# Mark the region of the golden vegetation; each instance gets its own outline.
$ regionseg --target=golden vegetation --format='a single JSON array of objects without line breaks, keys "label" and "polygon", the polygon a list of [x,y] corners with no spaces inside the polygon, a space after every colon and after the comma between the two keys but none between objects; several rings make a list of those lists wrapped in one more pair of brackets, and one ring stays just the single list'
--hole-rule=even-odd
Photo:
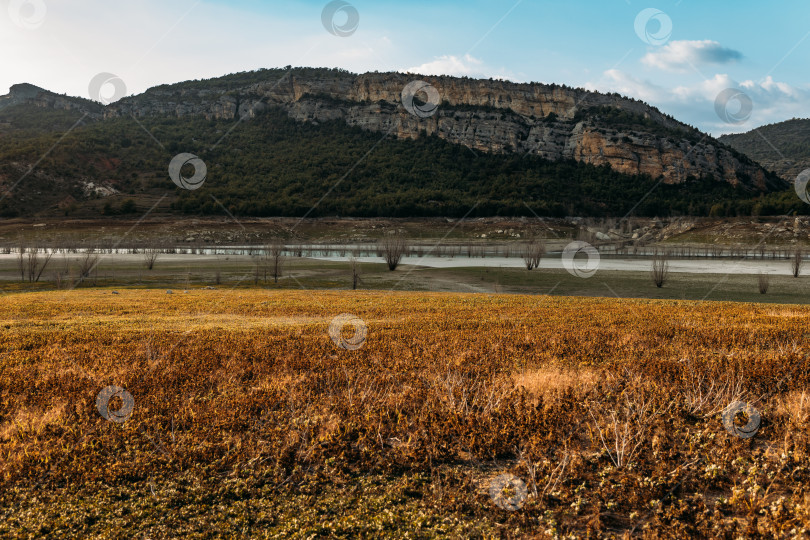
[{"label": "golden vegetation", "polygon": [[[506,296],[289,291],[197,290],[188,292],[85,290],[7,295],[0,305],[0,536],[161,537],[188,536],[410,536],[505,537],[538,536],[779,537],[806,534],[810,521],[810,407],[807,329],[810,309],[734,304]],[[343,313],[355,314],[369,327],[366,340],[358,350],[339,349],[326,332],[332,319]],[[734,436],[725,429],[720,415],[736,399],[761,412],[761,427],[751,439]],[[133,414],[123,423],[108,422],[98,411],[95,397],[107,386],[119,386],[134,396]]]}]

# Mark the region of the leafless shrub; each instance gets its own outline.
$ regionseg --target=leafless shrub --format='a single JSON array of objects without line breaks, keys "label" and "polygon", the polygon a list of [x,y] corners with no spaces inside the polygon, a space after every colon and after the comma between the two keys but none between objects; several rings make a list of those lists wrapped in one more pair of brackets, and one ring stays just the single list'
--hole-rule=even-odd
[{"label": "leafless shrub", "polygon": [[259,282],[262,274],[262,270],[264,267],[265,279],[266,282],[266,266],[264,265],[265,257],[260,255],[258,255],[253,257],[254,267],[254,285],[257,285]]},{"label": "leafless shrub", "polygon": [[656,249],[653,254],[651,270],[651,277],[656,287],[661,288],[667,280],[669,271],[669,259],[668,254],[664,251],[660,251]]},{"label": "leafless shrub", "polygon": [[61,268],[57,268],[53,274],[54,278],[55,285],[57,289],[61,289],[65,285],[65,281],[70,278],[70,269],[67,258],[63,253],[62,258],[62,264]]},{"label": "leafless shrub", "polygon": [[685,360],[687,369],[684,373],[682,385],[682,393],[685,411],[694,416],[711,417],[722,411],[727,405],[744,397],[744,382],[741,376],[735,373],[727,373],[720,377],[712,377],[694,366],[691,360]]},{"label": "leafless shrub", "polygon": [[20,274],[20,280],[25,282],[26,270],[26,266],[25,253],[26,249],[24,245],[20,245],[18,252],[18,270]]},{"label": "leafless shrub", "polygon": [[161,252],[160,248],[156,245],[150,245],[143,249],[143,258],[144,264],[147,270],[152,270]]},{"label": "leafless shrub", "polygon": [[541,240],[533,239],[524,244],[522,251],[522,256],[526,270],[531,270],[534,268],[538,268],[542,257],[545,252],[545,245]]},{"label": "leafless shrub", "polygon": [[51,258],[54,252],[46,249],[42,250],[36,246],[27,248],[21,245],[19,249],[18,267],[22,281],[28,281],[32,283],[39,281]]},{"label": "leafless shrub", "polygon": [[447,407],[463,416],[469,416],[475,414],[491,414],[500,409],[517,391],[510,377],[494,377],[489,375],[465,373],[452,368],[432,375],[431,392]]},{"label": "leafless shrub", "polygon": [[810,423],[810,394],[803,390],[802,392],[797,391],[791,392],[778,396],[776,407],[777,410],[786,414],[793,425],[807,433],[807,428]]},{"label": "leafless shrub", "polygon": [[360,270],[359,263],[355,257],[350,257],[350,265],[352,277],[352,290],[356,290],[361,280],[360,277]]},{"label": "leafless shrub", "polygon": [[545,459],[541,461],[534,462],[528,458],[524,449],[521,449],[518,454],[518,461],[525,466],[527,471],[533,496],[536,498],[545,496],[547,492],[553,494],[563,477],[566,469],[571,460],[572,453],[567,450],[563,451],[562,457],[551,470],[544,485],[542,492],[538,491],[538,472],[542,465],[550,466],[549,460]]},{"label": "leafless shrub", "polygon": [[613,403],[590,403],[586,404],[592,422],[591,426],[597,430],[601,444],[616,468],[621,468],[629,465],[644,443],[655,420],[667,412],[674,402],[663,404],[655,400],[655,394],[646,387],[650,384],[639,377],[632,377],[620,392]]},{"label": "leafless shrub", "polygon": [[602,446],[616,469],[629,466],[645,442],[656,420],[667,413],[676,403],[645,377],[628,369],[624,369],[620,374],[605,372],[607,388],[603,389],[605,399],[600,402],[590,401],[584,403],[590,417],[588,424],[592,438],[597,433]]},{"label": "leafless shrub", "polygon": [[799,277],[803,263],[803,252],[801,248],[797,247],[794,251],[791,257],[791,269],[793,277],[795,278]]},{"label": "leafless shrub", "polygon": [[758,273],[758,286],[760,294],[766,294],[769,288],[769,275],[765,273]]},{"label": "leafless shrub", "polygon": [[80,279],[84,279],[89,278],[91,274],[96,268],[99,260],[95,247],[91,247],[86,249],[83,255],[78,262]]},{"label": "leafless shrub", "polygon": [[380,242],[381,253],[390,271],[394,271],[398,266],[402,258],[408,252],[408,245],[404,237],[398,233],[386,234]]},{"label": "leafless shrub", "polygon": [[283,260],[283,255],[286,247],[283,241],[277,239],[272,241],[266,249],[266,255],[269,260],[272,275],[274,279],[274,283],[277,283],[282,274]]}]

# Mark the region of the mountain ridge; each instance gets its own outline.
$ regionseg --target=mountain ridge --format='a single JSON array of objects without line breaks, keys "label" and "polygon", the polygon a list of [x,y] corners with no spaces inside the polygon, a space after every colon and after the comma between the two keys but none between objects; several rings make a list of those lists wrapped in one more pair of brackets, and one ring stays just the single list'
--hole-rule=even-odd
[{"label": "mountain ridge", "polygon": [[793,118],[785,121],[761,126],[745,133],[720,136],[719,141],[748,155],[768,169],[777,174],[785,180],[792,183],[801,172],[810,167],[810,119]]},{"label": "mountain ridge", "polygon": [[[218,185],[218,196],[246,215],[299,215],[322,196],[324,178],[340,179],[346,172],[333,169],[346,154],[364,159],[359,143],[374,148],[387,138],[399,143],[385,146],[393,154],[357,168],[345,163],[357,182],[381,174],[393,194],[375,198],[372,190],[361,196],[323,210],[349,215],[377,215],[392,211],[415,215],[455,215],[482,194],[488,212],[521,212],[522,203],[540,197],[538,208],[552,215],[568,212],[622,213],[633,210],[631,198],[644,200],[646,191],[657,190],[656,198],[645,201],[644,212],[706,212],[721,202],[725,212],[748,212],[754,203],[739,201],[786,189],[788,184],[742,154],[641,101],[557,85],[390,73],[352,74],[344,70],[290,67],[233,74],[211,79],[157,86],[106,106],[90,100],[59,95],[29,84],[16,85],[0,102],[0,184],[18,189],[14,180],[59,140],[57,148],[26,181],[30,193],[5,202],[16,204],[27,198],[33,210],[49,184],[62,186],[48,199],[84,201],[124,193],[135,194],[166,185],[167,152],[210,153],[210,172],[228,185]],[[439,97],[415,98],[417,107],[435,98],[435,114],[412,114],[403,103],[403,89],[416,80],[434,87]],[[211,211],[210,204],[180,189],[175,202],[183,212]],[[461,163],[450,146],[420,143],[424,138],[471,150],[481,163]],[[284,202],[255,200],[257,187],[287,192]],[[277,150],[302,161],[300,168],[280,159],[272,166],[262,154]],[[419,160],[436,165],[415,168],[395,155],[404,151],[420,153]],[[277,182],[289,177],[300,187],[292,190]],[[684,187],[663,192],[659,185]],[[667,204],[664,192],[676,198]],[[267,122],[279,124],[275,132]]]},{"label": "mountain ridge", "polygon": [[[284,107],[292,118],[301,121],[319,122],[340,119],[351,125],[382,133],[393,129],[398,138],[418,138],[421,134],[432,135],[479,151],[528,153],[553,160],[570,159],[596,165],[606,164],[619,172],[663,177],[665,183],[681,183],[689,177],[715,176],[735,186],[739,182],[761,189],[782,187],[771,181],[759,167],[724,147],[708,135],[678,121],[646,103],[620,96],[539,83],[513,83],[508,81],[389,73],[352,74],[344,70],[295,69],[267,70],[232,75],[203,81],[155,87],[139,95],[122,99],[105,109],[105,118],[133,114],[137,116],[199,114],[207,118],[234,119],[254,116],[269,105]],[[442,101],[437,114],[423,119],[409,114],[401,107],[401,91],[408,83],[416,80],[426,81],[437,89]],[[624,117],[603,122],[599,118],[600,111],[620,111]],[[627,123],[627,129],[612,129],[610,124]],[[193,87],[200,84],[206,86],[200,94]],[[257,74],[265,75],[257,81],[251,79]]]},{"label": "mountain ridge", "polygon": [[[208,119],[253,118],[268,106],[284,107],[289,116],[299,121],[318,122],[340,119],[348,124],[381,133],[393,130],[394,137],[415,139],[425,133],[483,152],[534,154],[551,160],[570,159],[596,165],[605,164],[625,174],[648,174],[667,183],[681,183],[691,176],[699,178],[712,175],[733,185],[740,183],[758,189],[780,189],[757,165],[729,150],[716,140],[638,100],[559,85],[539,83],[514,83],[509,81],[390,73],[353,74],[346,71],[315,68],[268,69],[153,87],[141,94],[127,97],[105,107],[79,98],[68,98],[46,91],[38,96],[43,106],[79,109],[95,120],[100,113],[104,119],[133,115],[137,117],[200,115]],[[401,90],[411,81],[423,80],[436,87],[442,100],[437,114],[423,119],[409,114],[401,106]],[[605,111],[611,118],[603,122],[599,115]]]},{"label": "mountain ridge", "polygon": [[89,99],[58,94],[29,83],[20,83],[11,86],[8,94],[0,97],[0,110],[16,105],[28,103],[44,108],[51,108],[57,110],[77,110],[94,119],[99,119],[103,118],[104,105]]}]

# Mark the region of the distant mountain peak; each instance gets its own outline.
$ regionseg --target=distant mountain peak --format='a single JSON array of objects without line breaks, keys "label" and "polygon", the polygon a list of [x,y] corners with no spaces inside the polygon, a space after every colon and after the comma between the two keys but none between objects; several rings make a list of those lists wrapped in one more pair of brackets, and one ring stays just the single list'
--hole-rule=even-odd
[{"label": "distant mountain peak", "polygon": [[26,103],[45,108],[69,110],[78,110],[95,119],[101,118],[104,106],[87,99],[60,95],[29,83],[19,83],[11,86],[8,94],[0,97],[0,109],[15,105],[26,104]]},{"label": "distant mountain peak", "polygon": [[32,84],[28,83],[18,83],[20,84],[15,84],[10,87],[9,95],[19,97],[31,98],[36,96],[39,92],[47,92],[47,90]]},{"label": "distant mountain peak", "polygon": [[719,140],[740,152],[744,153],[761,164],[767,169],[777,174],[789,182],[793,182],[800,173],[806,169],[810,168],[810,119],[802,119],[794,118],[783,122],[761,126],[746,133],[721,136]]}]

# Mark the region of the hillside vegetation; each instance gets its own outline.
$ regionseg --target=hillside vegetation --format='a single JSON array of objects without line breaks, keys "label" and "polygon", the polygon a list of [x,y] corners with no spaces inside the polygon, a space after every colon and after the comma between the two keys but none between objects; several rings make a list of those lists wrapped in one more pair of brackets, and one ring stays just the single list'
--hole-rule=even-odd
[{"label": "hillside vegetation", "polygon": [[770,170],[775,172],[792,183],[798,174],[804,170],[810,168],[810,119],[793,119],[784,122],[763,126],[744,134],[727,135],[720,137],[720,141],[751,157]]},{"label": "hillside vegetation", "polygon": [[[235,127],[233,121],[186,117],[123,118],[101,122],[85,121],[62,138],[65,129],[82,119],[77,111],[50,111],[25,104],[0,110],[0,122],[6,122],[6,136],[0,123],[0,183],[9,188],[42,156],[46,156],[0,205],[0,216],[13,217],[43,212],[95,217],[121,207],[127,198],[167,195],[173,212],[183,214],[226,215],[223,206],[236,216],[348,216],[468,216],[565,215],[622,216],[632,211],[634,215],[707,215],[713,211],[731,215],[750,215],[756,208],[755,192],[709,178],[688,180],[682,185],[669,185],[645,175],[634,176],[576,161],[549,161],[533,155],[483,153],[430,136],[412,140],[394,140],[334,121],[317,125],[296,122],[275,108]],[[169,161],[179,152],[192,152],[207,162],[208,177],[203,188],[190,193],[175,187],[166,173]],[[98,187],[113,189],[119,193],[101,202]],[[133,211],[146,211],[142,202]],[[67,197],[72,202],[56,207]]]}]

